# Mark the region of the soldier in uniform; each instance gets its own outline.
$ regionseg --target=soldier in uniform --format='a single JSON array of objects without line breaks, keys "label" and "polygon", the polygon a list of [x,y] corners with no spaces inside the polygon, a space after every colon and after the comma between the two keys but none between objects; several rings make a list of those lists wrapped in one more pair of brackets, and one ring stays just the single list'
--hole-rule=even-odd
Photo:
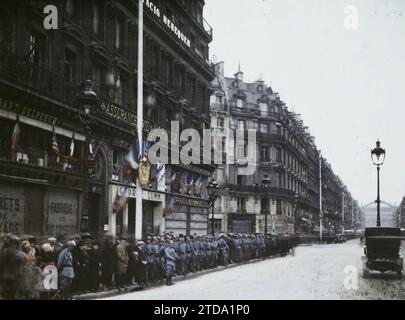
[{"label": "soldier in uniform", "polygon": [[194,253],[193,257],[194,261],[193,263],[194,271],[195,272],[199,271],[200,269],[200,248],[198,239],[195,237],[194,237],[192,242]]},{"label": "soldier in uniform", "polygon": [[248,248],[248,245],[246,235],[241,235],[241,241],[242,255],[242,259],[240,260],[245,261],[247,260],[248,253],[247,255]]},{"label": "soldier in uniform", "polygon": [[218,245],[220,260],[220,264],[224,266],[228,266],[229,262],[229,248],[228,244],[225,239],[225,235],[221,235],[221,237],[218,241]]},{"label": "soldier in uniform", "polygon": [[202,240],[201,236],[198,236],[197,238],[197,242],[199,250],[198,261],[198,271],[202,271],[204,268],[205,250],[203,239]]},{"label": "soldier in uniform", "polygon": [[181,275],[185,276],[187,273],[186,267],[187,255],[187,244],[185,243],[183,235],[180,235],[179,241],[177,243],[175,249],[178,256],[177,263],[178,270],[178,274]]},{"label": "soldier in uniform", "polygon": [[212,269],[213,264],[212,259],[212,250],[211,248],[212,236],[207,236],[204,240],[205,261],[205,269]]},{"label": "soldier in uniform", "polygon": [[146,240],[146,244],[145,244],[143,249],[145,256],[146,254],[146,259],[147,263],[146,268],[147,280],[148,282],[152,282],[153,280],[152,268],[153,262],[152,243],[152,238],[151,236],[147,236]]},{"label": "soldier in uniform", "polygon": [[164,239],[162,237],[159,241],[159,254],[158,252],[159,258],[159,265],[160,275],[160,279],[164,279],[166,274],[166,272],[164,260],[164,251],[166,247],[166,243]]},{"label": "soldier in uniform", "polygon": [[176,262],[176,253],[174,247],[174,241],[170,239],[168,245],[164,250],[165,265],[166,271],[166,285],[170,286],[173,285],[172,278],[174,274],[175,270]]},{"label": "soldier in uniform", "polygon": [[216,237],[212,239],[211,240],[211,244],[212,260],[212,268],[216,268],[218,267],[219,253],[218,238]]},{"label": "soldier in uniform", "polygon": [[152,250],[152,258],[151,269],[150,269],[152,274],[151,281],[154,282],[158,281],[160,277],[159,274],[159,251],[160,251],[158,238],[157,237],[153,237]]}]

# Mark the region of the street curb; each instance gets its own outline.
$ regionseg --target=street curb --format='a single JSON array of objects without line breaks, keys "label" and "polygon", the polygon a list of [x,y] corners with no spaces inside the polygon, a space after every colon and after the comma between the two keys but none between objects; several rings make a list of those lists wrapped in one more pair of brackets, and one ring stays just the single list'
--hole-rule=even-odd
[{"label": "street curb", "polygon": [[[118,289],[102,292],[85,294],[81,295],[77,295],[73,296],[73,300],[92,300],[111,297],[124,295],[136,291],[146,291],[155,288],[164,286],[164,281],[163,283],[149,286],[147,288],[141,289],[141,287],[137,285],[129,286],[127,290],[123,290],[119,291]],[[221,266],[214,269],[200,271],[195,273],[189,274],[186,277],[182,276],[177,276],[173,278],[174,282],[180,282],[193,279],[201,276],[233,268],[241,266],[265,261],[270,260],[281,257],[279,254],[263,259],[256,259],[239,263],[230,264],[227,267]]]}]

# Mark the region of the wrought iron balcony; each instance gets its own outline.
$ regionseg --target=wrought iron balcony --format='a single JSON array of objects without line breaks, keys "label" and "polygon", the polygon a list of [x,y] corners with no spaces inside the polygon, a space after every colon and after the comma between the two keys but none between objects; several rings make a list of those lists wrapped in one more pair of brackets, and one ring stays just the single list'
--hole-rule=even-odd
[{"label": "wrought iron balcony", "polygon": [[29,57],[20,57],[0,47],[0,77],[14,84],[18,84],[31,91],[51,97],[70,105],[74,103],[78,90],[78,84],[76,83],[64,81],[61,74],[51,72],[45,68],[42,67],[29,61]]}]

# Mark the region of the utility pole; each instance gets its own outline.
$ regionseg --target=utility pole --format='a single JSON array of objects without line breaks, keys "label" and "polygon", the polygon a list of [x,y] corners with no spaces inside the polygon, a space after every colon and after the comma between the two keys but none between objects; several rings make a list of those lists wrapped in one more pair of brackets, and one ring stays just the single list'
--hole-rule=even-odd
[{"label": "utility pole", "polygon": [[[138,65],[137,90],[138,94],[137,99],[137,131],[139,143],[139,147],[140,155],[143,155],[143,88],[143,76],[144,72],[143,67],[144,47],[143,34],[144,27],[143,18],[143,0],[139,0],[138,5]],[[136,239],[141,239],[142,237],[143,204],[143,195],[142,186],[138,177],[136,184],[136,201],[135,234]]]},{"label": "utility pole", "polygon": [[342,191],[342,233],[344,233],[344,228],[345,230],[344,223],[345,207],[345,202],[344,191]]},{"label": "utility pole", "polygon": [[321,151],[319,151],[319,198],[320,206],[319,210],[320,228],[320,241],[322,244],[323,224],[323,218],[322,199],[322,158]]}]

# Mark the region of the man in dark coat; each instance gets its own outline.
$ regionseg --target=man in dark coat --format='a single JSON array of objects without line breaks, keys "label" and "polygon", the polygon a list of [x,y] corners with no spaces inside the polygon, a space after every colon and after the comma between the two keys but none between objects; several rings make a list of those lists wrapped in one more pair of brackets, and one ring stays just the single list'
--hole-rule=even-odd
[{"label": "man in dark coat", "polygon": [[117,259],[115,245],[114,241],[112,236],[106,236],[102,250],[101,255],[101,280],[104,290],[108,290],[112,288],[112,285],[114,270],[117,263]]},{"label": "man in dark coat", "polygon": [[184,236],[180,236],[179,241],[176,243],[175,250],[178,256],[177,262],[178,274],[181,275],[185,276],[187,272],[186,262],[187,256],[187,245],[184,240]]},{"label": "man in dark coat", "polygon": [[100,286],[100,282],[101,260],[101,251],[100,247],[98,243],[93,243],[89,251],[90,256],[89,257],[89,269],[90,273],[89,286],[90,291],[95,292],[99,290]]},{"label": "man in dark coat", "polygon": [[24,284],[24,279],[23,275],[25,262],[25,257],[24,253],[19,249],[20,241],[18,237],[12,234],[6,241],[1,251],[0,256],[0,282],[2,286],[2,293],[3,297],[7,300],[12,300],[18,298],[19,294],[25,291]]},{"label": "man in dark coat", "polygon": [[141,241],[136,241],[135,245],[135,249],[136,255],[137,256],[136,263],[135,280],[141,288],[143,288],[147,287],[147,255],[146,255],[144,250],[145,244],[144,242],[140,240]]}]

